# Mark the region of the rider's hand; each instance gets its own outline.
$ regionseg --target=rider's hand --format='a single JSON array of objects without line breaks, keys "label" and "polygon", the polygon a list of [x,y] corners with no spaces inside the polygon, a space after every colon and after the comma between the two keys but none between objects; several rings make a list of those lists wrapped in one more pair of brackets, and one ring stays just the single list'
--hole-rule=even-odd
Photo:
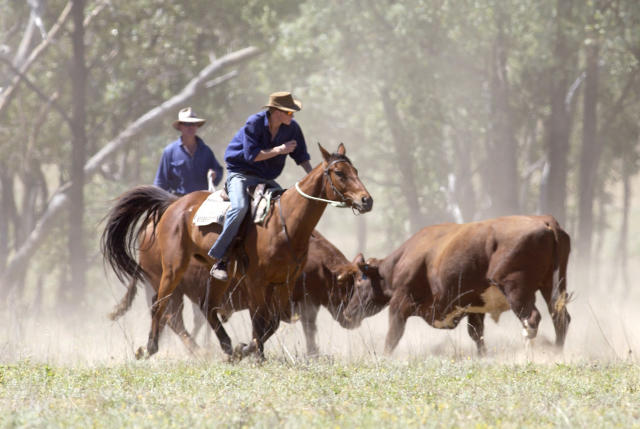
[{"label": "rider's hand", "polygon": [[295,140],[291,140],[284,143],[280,146],[280,153],[283,154],[287,154],[292,152],[296,149],[297,143]]}]

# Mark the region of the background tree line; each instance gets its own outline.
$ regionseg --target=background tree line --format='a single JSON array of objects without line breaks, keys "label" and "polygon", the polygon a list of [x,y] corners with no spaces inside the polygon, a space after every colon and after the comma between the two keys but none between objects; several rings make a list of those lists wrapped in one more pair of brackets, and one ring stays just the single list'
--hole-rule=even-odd
[{"label": "background tree line", "polygon": [[[270,92],[287,88],[303,101],[303,111],[296,115],[303,128],[314,162],[318,161],[316,141],[333,150],[342,140],[376,202],[373,213],[356,219],[348,213],[328,210],[319,228],[348,254],[363,249],[368,256],[384,256],[424,225],[451,221],[464,222],[512,213],[551,213],[573,236],[573,259],[584,267],[580,281],[594,281],[605,275],[594,268],[603,262],[616,267],[606,275],[626,276],[626,263],[639,252],[632,228],[632,184],[638,170],[640,33],[640,4],[634,0],[452,1],[443,0],[303,1],[283,0],[191,2],[180,4],[163,0],[28,1],[0,0],[0,279],[2,295],[31,298],[78,306],[87,292],[98,288],[104,275],[97,247],[102,217],[118,193],[141,183],[151,183],[163,146],[176,137],[170,126],[181,106],[190,105],[209,121],[201,134],[219,159],[232,135],[248,116],[258,110]],[[289,187],[300,177],[296,167],[288,168],[280,183]]]}]

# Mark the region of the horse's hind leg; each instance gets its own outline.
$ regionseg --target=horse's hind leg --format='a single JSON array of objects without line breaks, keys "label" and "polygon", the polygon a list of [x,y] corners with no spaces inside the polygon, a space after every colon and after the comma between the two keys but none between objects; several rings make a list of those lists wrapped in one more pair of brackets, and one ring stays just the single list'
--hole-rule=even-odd
[{"label": "horse's hind leg", "polygon": [[[147,352],[150,357],[158,351],[158,339],[164,325],[165,321],[163,317],[169,301],[189,263],[189,254],[183,250],[179,249],[165,249],[163,255],[163,272],[158,291],[158,297],[156,302],[152,311],[152,319],[147,348]],[[171,255],[166,259],[164,259],[166,255]]]},{"label": "horse's hind leg", "polygon": [[170,300],[170,302],[166,310],[167,317],[166,318],[169,326],[179,337],[189,352],[196,356],[200,356],[203,355],[203,349],[197,344],[193,338],[185,328],[183,316],[182,312],[184,307],[183,299],[183,295],[179,294],[172,294]]}]

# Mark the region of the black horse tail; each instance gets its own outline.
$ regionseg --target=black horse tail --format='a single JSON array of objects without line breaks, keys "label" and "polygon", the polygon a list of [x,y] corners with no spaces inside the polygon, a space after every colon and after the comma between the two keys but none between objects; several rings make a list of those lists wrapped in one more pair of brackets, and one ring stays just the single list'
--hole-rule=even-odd
[{"label": "black horse tail", "polygon": [[179,198],[157,187],[149,185],[142,185],[134,188],[126,192],[119,197],[116,204],[106,216],[106,225],[101,238],[101,249],[106,263],[108,262],[119,280],[125,283],[130,279],[143,280],[143,271],[136,259],[136,247],[138,236],[150,222],[153,222],[155,233],[155,226],[169,205]]}]

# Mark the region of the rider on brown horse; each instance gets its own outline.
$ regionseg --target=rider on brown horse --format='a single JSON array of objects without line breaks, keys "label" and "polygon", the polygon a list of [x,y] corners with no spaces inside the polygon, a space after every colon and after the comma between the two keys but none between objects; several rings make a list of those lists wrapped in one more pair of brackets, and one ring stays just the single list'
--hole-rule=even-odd
[{"label": "rider on brown horse", "polygon": [[287,153],[308,173],[312,170],[310,163],[305,141],[301,128],[293,118],[293,113],[301,108],[301,102],[294,99],[289,91],[272,93],[266,106],[268,110],[250,116],[243,127],[237,132],[225,151],[225,160],[228,172],[226,183],[226,188],[231,204],[227,213],[223,229],[208,254],[217,260],[210,272],[214,278],[225,281],[228,279],[226,259],[229,247],[237,233],[249,208],[249,197],[246,191],[247,187],[265,183],[272,187],[281,188],[274,180],[283,172]]}]

